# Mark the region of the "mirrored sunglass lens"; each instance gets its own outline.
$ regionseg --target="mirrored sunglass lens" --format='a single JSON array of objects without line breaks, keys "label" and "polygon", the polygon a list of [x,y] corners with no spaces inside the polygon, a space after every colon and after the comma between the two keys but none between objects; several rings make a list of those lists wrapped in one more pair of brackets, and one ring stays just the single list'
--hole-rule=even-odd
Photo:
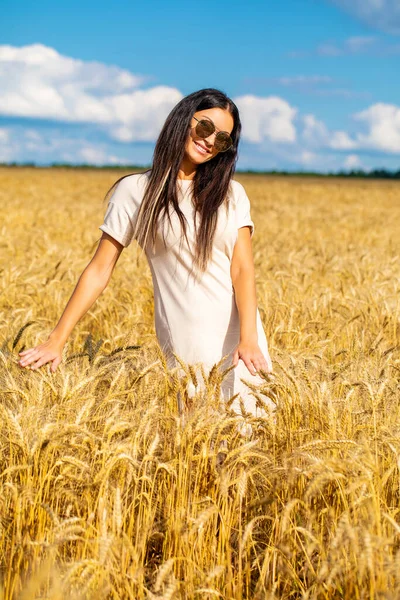
[{"label": "mirrored sunglass lens", "polygon": [[220,151],[224,151],[228,149],[232,144],[232,140],[230,136],[227,134],[223,132],[219,132],[216,137],[215,142],[215,148]]},{"label": "mirrored sunglass lens", "polygon": [[215,130],[213,123],[210,121],[204,120],[200,120],[197,124],[195,130],[196,128],[196,132],[199,137],[206,138],[210,136]]}]

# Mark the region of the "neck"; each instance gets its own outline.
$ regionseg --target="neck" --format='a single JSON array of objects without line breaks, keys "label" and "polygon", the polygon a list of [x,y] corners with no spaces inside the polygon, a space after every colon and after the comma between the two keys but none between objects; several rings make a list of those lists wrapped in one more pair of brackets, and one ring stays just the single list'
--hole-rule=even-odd
[{"label": "neck", "polygon": [[178,172],[178,179],[194,179],[194,178],[196,171],[197,165],[194,164],[189,160],[185,157],[182,161]]}]

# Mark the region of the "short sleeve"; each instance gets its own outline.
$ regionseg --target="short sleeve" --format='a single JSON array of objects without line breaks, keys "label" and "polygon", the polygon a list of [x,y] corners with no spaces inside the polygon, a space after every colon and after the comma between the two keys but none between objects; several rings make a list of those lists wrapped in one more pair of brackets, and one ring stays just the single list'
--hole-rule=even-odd
[{"label": "short sleeve", "polygon": [[246,226],[250,226],[250,233],[252,237],[254,233],[254,223],[251,217],[250,201],[243,186],[236,181],[236,221],[238,229]]},{"label": "short sleeve", "polygon": [[109,200],[103,223],[99,229],[109,235],[125,247],[127,247],[132,242],[139,205],[134,183],[131,175],[121,180],[115,188]]}]

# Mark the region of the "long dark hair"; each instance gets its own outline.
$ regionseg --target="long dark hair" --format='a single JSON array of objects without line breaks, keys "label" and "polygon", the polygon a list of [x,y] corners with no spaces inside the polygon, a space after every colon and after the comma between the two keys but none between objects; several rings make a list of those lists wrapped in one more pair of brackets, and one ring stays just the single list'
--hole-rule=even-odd
[{"label": "long dark hair", "polygon": [[[170,207],[174,209],[178,217],[186,240],[186,219],[179,206],[177,188],[177,179],[179,168],[185,153],[185,146],[190,129],[191,120],[195,112],[215,108],[229,110],[233,118],[234,124],[231,134],[233,145],[225,152],[219,153],[210,160],[197,166],[193,184],[193,196],[195,208],[195,226],[199,216],[200,227],[196,229],[196,242],[194,264],[201,272],[205,271],[212,252],[213,241],[217,224],[217,211],[228,195],[231,180],[233,176],[238,156],[238,147],[241,130],[241,124],[238,110],[234,102],[221,91],[213,88],[207,88],[195,92],[183,98],[173,109],[168,116],[156,142],[148,183],[139,209],[134,236],[141,247],[145,248],[149,235],[154,245],[156,237],[158,219],[167,217],[170,223]],[[107,193],[107,197],[109,193],[124,177],[120,177]]]}]

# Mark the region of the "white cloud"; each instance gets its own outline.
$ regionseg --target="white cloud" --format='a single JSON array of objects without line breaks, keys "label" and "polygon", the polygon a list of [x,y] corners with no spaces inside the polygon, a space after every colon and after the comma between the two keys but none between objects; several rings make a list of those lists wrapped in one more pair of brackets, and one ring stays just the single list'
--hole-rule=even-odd
[{"label": "white cloud", "polygon": [[359,156],[358,156],[354,154],[351,154],[346,157],[343,166],[348,169],[359,168],[361,168],[361,162]]},{"label": "white cloud", "polygon": [[357,142],[351,139],[347,133],[343,131],[337,131],[332,133],[330,140],[329,146],[334,149],[341,150],[348,150],[353,149],[357,147]]},{"label": "white cloud", "polygon": [[[177,89],[164,86],[159,86],[144,90],[136,89],[145,79],[119,67],[106,65],[96,62],[87,62],[60,55],[56,50],[39,44],[18,48],[10,46],[0,46],[0,85],[2,92],[0,99],[0,114],[7,116],[42,118],[67,122],[84,122],[102,124],[117,138],[128,141],[153,139],[170,110],[183,96]],[[120,135],[122,129],[124,134]]]},{"label": "white cloud", "polygon": [[342,48],[341,48],[334,44],[330,43],[326,43],[319,45],[317,48],[317,54],[319,54],[322,56],[339,56],[344,53],[343,52]]},{"label": "white cloud", "polygon": [[373,28],[386,32],[396,34],[400,34],[400,5],[399,0],[331,0],[331,1]]},{"label": "white cloud", "polygon": [[9,140],[9,134],[8,130],[4,128],[0,128],[0,143],[7,143]]},{"label": "white cloud", "polygon": [[376,43],[376,36],[354,36],[349,38],[345,42],[345,47],[352,53],[358,53],[363,51]]},{"label": "white cloud", "polygon": [[285,77],[281,77],[276,80],[278,84],[279,83],[286,86],[299,85],[306,85],[313,84],[330,83],[334,80],[329,76],[323,76],[317,75],[311,76],[297,75],[299,76]]},{"label": "white cloud", "polygon": [[322,75],[310,76],[298,75],[300,76],[287,77],[283,77],[276,79],[270,79],[269,83],[277,83],[289,87],[296,87],[299,92],[320,96],[337,96],[345,98],[367,98],[371,96],[370,92],[361,91],[357,91],[350,89],[335,87],[330,86],[336,81],[331,77]]},{"label": "white cloud", "polygon": [[108,157],[107,153],[103,150],[93,147],[87,146],[80,149],[79,154],[79,158],[83,160],[85,163],[92,164],[98,164],[96,165],[106,164],[108,161]]},{"label": "white cloud", "polygon": [[[354,122],[364,123],[367,129],[366,133],[355,131],[350,135],[346,130],[330,130],[325,123],[312,114],[301,115],[300,120],[303,126],[300,132],[300,143],[303,149],[298,155],[302,164],[311,159],[316,149],[321,149],[339,151],[346,151],[360,149],[377,150],[389,153],[400,153],[400,107],[382,103],[371,106],[365,110],[353,115]],[[239,107],[243,124],[243,139],[248,142],[257,143],[264,143],[265,148],[271,149],[271,144],[284,142],[293,145],[297,143],[297,132],[293,122],[298,112],[290,104],[281,98],[273,97],[262,98],[253,96],[244,96],[235,100]]]},{"label": "white cloud", "polygon": [[264,97],[258,97],[251,95],[245,95],[234,99],[240,111],[241,119],[243,126],[243,138],[248,141],[255,143],[260,143],[264,139],[279,143],[293,143],[296,139],[296,130],[293,121],[297,113],[297,109],[293,108],[288,102],[281,98],[276,96]]},{"label": "white cloud", "polygon": [[323,122],[319,120],[312,114],[304,115],[302,119],[304,127],[302,134],[304,140],[314,146],[318,146],[325,145],[329,137],[329,132],[326,126]]},{"label": "white cloud", "polygon": [[358,131],[351,137],[346,131],[330,131],[324,123],[311,114],[303,117],[303,128],[302,137],[310,147],[323,147],[335,150],[352,150],[360,148],[383,151],[389,153],[400,153],[400,107],[382,103],[378,103],[352,116],[354,120],[365,124],[367,130],[366,133]]},{"label": "white cloud", "polygon": [[7,131],[8,143],[0,143],[0,162],[9,162],[13,161],[26,162],[34,162],[38,164],[49,164],[55,162],[78,164],[84,163],[100,165],[113,164],[149,164],[151,160],[151,150],[148,146],[130,147],[128,153],[125,145],[121,153],[121,146],[110,140],[105,139],[94,142],[89,141],[75,129],[65,125],[61,126],[55,124],[53,128],[48,126],[44,130],[40,130],[41,125],[37,125],[37,129],[26,129],[20,125],[10,126]]},{"label": "white cloud", "polygon": [[304,150],[300,154],[300,162],[305,165],[310,165],[316,162],[317,158],[318,158],[316,154],[312,152]]},{"label": "white cloud", "polygon": [[369,108],[354,115],[356,120],[366,123],[369,130],[366,134],[359,133],[357,137],[359,142],[362,146],[382,150],[387,152],[400,153],[400,106],[378,103],[369,107]]},{"label": "white cloud", "polygon": [[121,141],[128,142],[136,140],[147,141],[155,140],[164,123],[167,116],[171,110],[183,96],[178,90],[164,86],[159,86],[146,90],[138,90],[130,94],[125,94],[116,96],[109,101],[115,115],[119,115],[120,124],[116,129],[111,131],[112,137]]},{"label": "white cloud", "polygon": [[[139,89],[144,79],[118,67],[105,65],[98,62],[87,62],[62,55],[52,48],[39,44],[21,47],[0,46],[0,115],[44,119],[67,123],[85,123],[94,125],[106,131],[110,138],[123,143],[129,143],[139,141],[154,142],[168,114],[182,97],[181,92],[175,88],[166,86],[157,86],[146,89]],[[297,111],[284,99],[276,97],[243,96],[235,99],[241,110],[244,138],[254,142],[269,140],[279,143],[293,143],[296,138],[296,130],[293,121]],[[24,142],[28,150],[43,149],[46,145],[32,129],[25,137]],[[81,157],[91,162],[102,162],[106,155],[96,155],[91,148],[88,155]]]},{"label": "white cloud", "polygon": [[[261,85],[278,85],[296,88],[298,92],[320,96],[337,96],[345,98],[361,98],[366,99],[372,96],[371,92],[362,91],[358,91],[341,87],[332,87],[332,84],[336,84],[337,80],[327,75],[296,75],[292,76],[282,76],[277,78],[261,77],[252,77],[244,78],[243,82],[250,87]],[[400,53],[400,45],[396,52]]]},{"label": "white cloud", "polygon": [[301,50],[290,50],[292,51],[288,51],[286,54],[287,57],[296,59],[299,58],[305,58],[309,56],[309,51]]},{"label": "white cloud", "polygon": [[324,56],[339,56],[351,54],[359,54],[367,51],[374,47],[378,41],[375,36],[352,36],[339,43],[333,42],[329,42],[322,44],[317,47],[317,54]]},{"label": "white cloud", "polygon": [[0,162],[11,162],[14,158],[14,149],[9,128],[0,128]]},{"label": "white cloud", "polygon": [[132,163],[132,159],[119,157],[109,153],[106,148],[103,149],[96,146],[86,145],[79,149],[75,157],[73,162],[77,163],[82,162],[86,164],[97,165],[109,165],[128,164]]},{"label": "white cloud", "polygon": [[330,131],[324,123],[311,114],[303,116],[303,122],[304,126],[302,134],[304,140],[308,142],[313,147],[322,147],[331,148],[337,150],[348,150],[357,147],[357,143],[349,137],[347,133],[343,131]]},{"label": "white cloud", "polygon": [[330,57],[341,57],[354,55],[367,54],[383,58],[389,56],[400,54],[400,44],[396,43],[391,43],[387,38],[369,35],[370,36],[352,36],[342,40],[328,40],[323,43],[318,45],[315,49],[307,51],[297,50],[286,53],[289,58],[303,58],[315,55]]},{"label": "white cloud", "polygon": [[313,94],[318,96],[329,97],[339,97],[347,99],[351,99],[355,98],[366,99],[370,98],[372,94],[370,92],[360,91],[356,91],[351,89],[341,88],[327,88],[321,89],[313,90]]},{"label": "white cloud", "polygon": [[[181,91],[164,85],[141,90],[142,78],[120,68],[66,57],[43,45],[37,44],[21,48],[0,45],[0,114],[26,117],[25,126],[17,125],[0,128],[0,161],[36,161],[42,164],[53,162],[85,162],[93,164],[150,164],[153,147],[151,143],[134,145],[136,141],[154,142],[169,112],[182,97]],[[315,168],[327,169],[329,165],[342,166],[344,160],[349,167],[356,166],[357,154],[347,154],[358,149],[385,152],[395,162],[394,154],[400,154],[400,107],[383,103],[375,104],[354,115],[354,127],[352,133],[342,130],[332,130],[313,114],[298,115],[298,110],[282,97],[246,95],[233,99],[239,107],[243,128],[242,135],[245,147],[250,148],[252,156],[268,156],[271,164],[276,161],[277,165],[311,165]],[[303,87],[324,84],[324,90],[334,92],[329,85],[333,80],[327,75],[298,75],[276,79],[283,85]],[[349,38],[346,46],[354,51],[373,42],[363,38]],[[31,124],[30,118],[43,118],[54,121],[53,127]],[[72,123],[86,123],[85,128],[72,127]],[[91,142],[84,137],[90,126]],[[128,153],[130,158],[120,158]]]},{"label": "white cloud", "polygon": [[34,142],[38,142],[42,141],[42,137],[39,133],[39,132],[33,129],[25,129],[24,133],[26,138]]}]

